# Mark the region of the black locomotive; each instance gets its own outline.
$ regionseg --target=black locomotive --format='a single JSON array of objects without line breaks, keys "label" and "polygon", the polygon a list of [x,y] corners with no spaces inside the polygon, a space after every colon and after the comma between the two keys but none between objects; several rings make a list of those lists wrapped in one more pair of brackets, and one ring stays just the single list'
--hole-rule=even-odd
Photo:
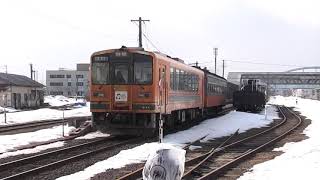
[{"label": "black locomotive", "polygon": [[266,86],[263,84],[259,82],[261,81],[254,79],[243,79],[242,81],[241,88],[239,91],[235,91],[233,94],[233,106],[239,111],[249,111],[254,112],[261,111],[264,107],[266,103],[266,96],[265,94],[266,90]]}]

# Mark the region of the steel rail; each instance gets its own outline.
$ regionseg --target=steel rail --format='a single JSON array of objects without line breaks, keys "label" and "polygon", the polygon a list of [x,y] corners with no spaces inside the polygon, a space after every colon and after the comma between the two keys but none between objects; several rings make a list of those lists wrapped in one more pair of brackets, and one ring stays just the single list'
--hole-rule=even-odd
[{"label": "steel rail", "polygon": [[[216,153],[220,152],[226,148],[229,147],[236,145],[236,144],[244,142],[248,140],[266,133],[282,125],[286,122],[286,118],[282,118],[284,119],[278,124],[268,129],[251,136],[237,141],[224,146],[219,146],[219,148],[213,148],[209,151],[201,155],[191,159],[185,162],[185,165],[190,165],[194,163],[202,160],[211,154],[211,156]],[[119,180],[132,179],[136,178],[141,178],[143,169],[143,167],[137,170],[120,177],[121,178],[116,178]],[[231,110],[233,110],[233,108],[228,108],[218,113],[220,114],[225,113]],[[214,153],[211,152],[215,151],[214,152]],[[184,174],[183,178],[185,176]]]},{"label": "steel rail", "polygon": [[110,136],[108,137],[90,142],[83,143],[76,145],[59,149],[43,153],[27,157],[19,159],[1,164],[0,165],[0,170],[4,170],[14,166],[15,167],[21,164],[34,160],[39,159],[46,156],[58,154],[62,152],[73,150],[78,148],[96,144],[101,142],[113,140],[111,139],[115,138],[114,136]]},{"label": "steel rail", "polygon": [[[139,168],[139,169],[130,173],[120,177],[121,178],[117,178],[117,180],[119,180],[132,179],[141,177],[143,169],[144,168]],[[239,128],[235,133],[230,136],[224,141],[216,148],[217,149],[221,147],[228,142],[235,136],[238,134]],[[209,135],[206,135],[196,140],[189,143],[184,148],[182,148],[186,150],[188,148],[193,144],[198,141],[199,141],[203,139],[207,136]],[[214,150],[215,148],[211,148],[213,149],[209,152],[205,154],[207,154]],[[187,164],[190,160],[186,162]]]},{"label": "steel rail", "polygon": [[67,163],[75,160],[80,159],[84,157],[92,155],[108,150],[112,149],[119,146],[125,145],[129,143],[133,143],[141,139],[142,138],[134,138],[136,139],[131,139],[121,142],[111,145],[101,148],[87,152],[83,153],[67,158],[54,162],[35,168],[29,170],[16,174],[6,177],[0,180],[4,180],[19,179],[23,178],[26,176],[33,174],[38,173],[52,167],[55,167],[59,165],[63,165]]},{"label": "steel rail", "polygon": [[28,128],[39,127],[49,125],[59,124],[63,122],[67,122],[69,120],[75,118],[90,118],[89,116],[85,116],[83,117],[79,117],[65,118],[65,120],[61,119],[49,120],[37,121],[25,123],[21,123],[9,125],[0,126],[0,133],[3,133],[11,131],[23,129]]},{"label": "steel rail", "polygon": [[[261,132],[257,133],[253,135],[242,139],[229,144],[219,148],[220,149],[216,149],[214,152],[209,152],[194,158],[193,158],[191,162],[196,162],[200,160],[198,159],[202,159],[204,158],[208,159],[214,155],[220,152],[221,152],[227,148],[231,147],[249,140],[262,135],[279,127],[283,125],[287,120],[287,118],[285,117],[283,117],[283,120],[278,124]],[[195,168],[193,168],[184,174],[183,178],[186,178],[191,175],[191,173],[197,170],[205,161],[202,161],[196,165]],[[278,108],[280,112],[281,112],[280,108]],[[188,164],[186,163],[186,165],[190,165]]]},{"label": "steel rail", "polygon": [[[245,160],[246,158],[250,157],[268,146],[278,141],[288,134],[294,130],[298,127],[299,127],[302,122],[302,119],[292,111],[290,109],[286,108],[286,109],[298,119],[298,122],[292,127],[276,137],[257,147],[253,149],[249,149],[236,158],[231,161],[208,173],[202,176],[199,180],[212,179],[216,178],[218,175],[227,170],[231,167],[240,162]],[[281,109],[280,110],[280,111],[283,115],[285,118],[285,115]]]}]

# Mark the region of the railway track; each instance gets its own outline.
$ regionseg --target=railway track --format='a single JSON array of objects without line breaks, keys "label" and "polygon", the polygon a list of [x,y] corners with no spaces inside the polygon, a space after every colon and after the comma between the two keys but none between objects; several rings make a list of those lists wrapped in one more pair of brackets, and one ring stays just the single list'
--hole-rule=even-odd
[{"label": "railway track", "polygon": [[[40,127],[54,125],[58,125],[64,122],[69,122],[67,121],[71,118],[66,118],[65,120],[61,119],[52,120],[38,121],[31,122],[25,123],[21,123],[17,124],[9,125],[0,126],[0,134],[9,133],[7,132],[22,131],[20,130],[26,131],[26,130],[35,128]],[[85,118],[87,119],[89,117],[78,117],[81,118]]]},{"label": "railway track", "polygon": [[239,163],[244,161],[258,152],[271,145],[278,141],[293,130],[297,128],[302,122],[300,117],[295,114],[289,109],[284,107],[280,107],[279,110],[284,117],[282,122],[276,126],[271,128],[267,131],[246,138],[241,140],[236,141],[215,150],[209,154],[202,160],[198,163],[186,167],[186,170],[183,179],[217,179],[218,177],[222,177],[225,172]]},{"label": "railway track", "polygon": [[[185,165],[185,174],[183,175],[183,179],[215,179],[223,177],[225,172],[235,166],[239,163],[244,161],[258,152],[280,140],[286,135],[298,127],[301,123],[302,119],[292,111],[287,108],[283,107],[278,107],[283,119],[270,128],[265,128],[261,131],[257,131],[249,136],[245,137],[241,137],[237,132],[229,137],[225,138],[225,140],[216,146],[207,151],[189,152],[187,154]],[[127,174],[117,179],[141,179],[143,167],[133,172]],[[225,177],[223,178],[230,179],[236,179],[236,177]]]},{"label": "railway track", "polygon": [[139,142],[142,138],[131,138],[125,137],[109,136],[109,137],[102,139],[73,146],[52,151],[20,159],[13,161],[0,164],[0,180],[19,179],[24,179],[25,177],[37,174],[52,168],[59,167],[66,164],[98,153],[107,151],[127,144]]}]

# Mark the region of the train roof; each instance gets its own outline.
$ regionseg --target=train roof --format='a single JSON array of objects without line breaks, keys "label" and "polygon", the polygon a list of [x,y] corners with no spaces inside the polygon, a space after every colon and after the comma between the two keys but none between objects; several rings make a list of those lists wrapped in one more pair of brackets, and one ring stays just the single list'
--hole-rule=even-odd
[{"label": "train roof", "polygon": [[110,49],[99,51],[93,53],[92,56],[101,55],[107,53],[108,53],[119,50],[125,50],[130,52],[134,52],[143,54],[147,54],[152,55],[158,58],[160,58],[167,61],[170,61],[170,63],[176,63],[177,66],[179,64],[188,68],[192,68],[196,71],[201,70],[201,72],[205,72],[204,71],[198,68],[196,68],[192,66],[185,64],[183,60],[179,58],[169,56],[169,55],[156,51],[147,51],[143,48],[137,47],[130,47],[122,46],[121,48],[115,49]]},{"label": "train roof", "polygon": [[[166,59],[169,61],[179,63],[177,64],[181,63],[181,65],[190,67],[201,71],[205,73],[223,80],[227,81],[225,78],[209,71],[208,69],[199,67],[200,66],[192,66],[185,64],[183,60],[179,58],[173,57],[158,51],[147,51],[143,48],[139,47],[130,47],[122,46],[121,48],[115,49],[110,49],[106,50],[98,51],[92,54],[92,56],[99,55],[106,53],[112,52],[116,50],[126,50],[130,52],[135,52],[145,54],[145,53],[149,54],[153,54],[155,56],[163,58],[161,59]],[[173,60],[175,61],[172,61]]]},{"label": "train roof", "polygon": [[199,67],[200,66],[191,66],[201,70],[206,74],[209,74],[216,77],[224,80],[227,81],[224,77],[218,75],[209,71],[208,69]]}]

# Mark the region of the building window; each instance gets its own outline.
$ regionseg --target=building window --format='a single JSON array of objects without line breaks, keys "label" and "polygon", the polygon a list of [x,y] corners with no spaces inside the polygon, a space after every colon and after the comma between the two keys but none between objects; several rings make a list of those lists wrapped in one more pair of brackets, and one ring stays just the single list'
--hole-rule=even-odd
[{"label": "building window", "polygon": [[71,96],[71,92],[69,90],[68,92],[68,96]]},{"label": "building window", "polygon": [[83,82],[77,82],[77,84],[76,82],[77,86],[83,86]]},{"label": "building window", "polygon": [[71,75],[66,75],[66,78],[71,78]]},{"label": "building window", "polygon": [[71,86],[71,82],[68,82],[68,86]]},{"label": "building window", "polygon": [[83,96],[84,94],[84,92],[82,91],[78,91],[77,94],[77,96]]},{"label": "building window", "polygon": [[50,86],[63,86],[63,82],[50,82]]},{"label": "building window", "polygon": [[24,101],[27,105],[28,101],[28,94],[25,93],[24,96]]},{"label": "building window", "polygon": [[61,91],[52,91],[51,90],[50,95],[63,95],[63,92]]},{"label": "building window", "polygon": [[83,78],[83,75],[76,75],[76,78]]},{"label": "building window", "polygon": [[65,76],[66,75],[58,74],[53,74],[49,76],[51,77],[49,78],[64,78]]},{"label": "building window", "polygon": [[35,100],[36,98],[36,90],[31,90],[31,95],[30,100]]}]

